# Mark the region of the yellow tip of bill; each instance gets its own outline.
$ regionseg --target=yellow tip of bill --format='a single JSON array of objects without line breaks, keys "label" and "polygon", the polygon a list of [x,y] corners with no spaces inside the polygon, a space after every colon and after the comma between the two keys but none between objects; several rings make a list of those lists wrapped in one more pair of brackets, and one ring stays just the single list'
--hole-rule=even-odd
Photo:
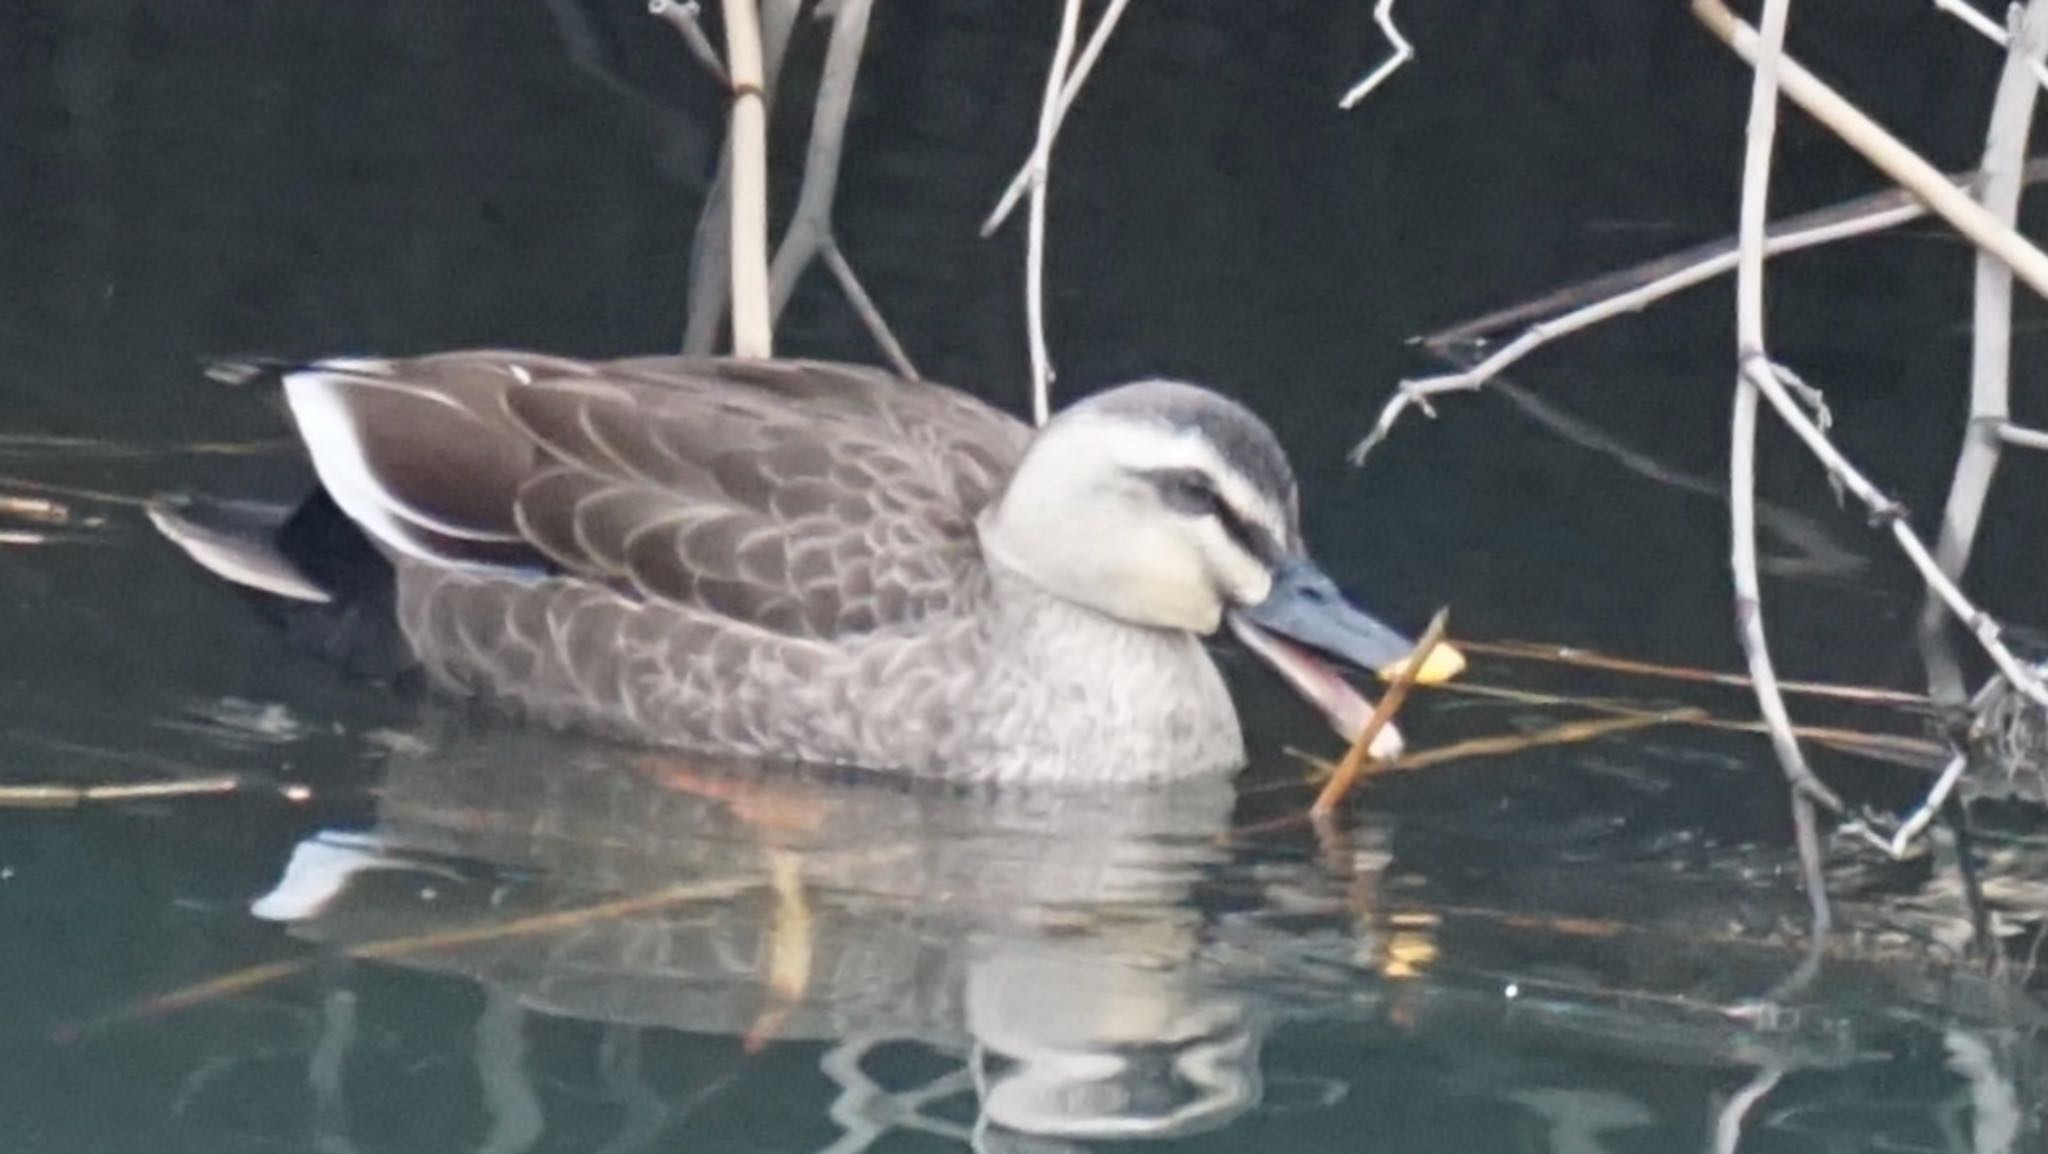
[{"label": "yellow tip of bill", "polygon": [[[1458,676],[1466,668],[1467,660],[1461,652],[1448,643],[1439,643],[1432,649],[1413,679],[1416,684],[1430,685],[1446,682]],[[1391,681],[1402,675],[1410,659],[1402,658],[1377,671],[1381,681]]]}]

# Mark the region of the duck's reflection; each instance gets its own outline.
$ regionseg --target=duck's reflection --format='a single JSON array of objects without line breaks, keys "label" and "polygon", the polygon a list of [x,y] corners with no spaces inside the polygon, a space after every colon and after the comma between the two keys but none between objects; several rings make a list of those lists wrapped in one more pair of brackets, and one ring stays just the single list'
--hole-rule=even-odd
[{"label": "duck's reflection", "polygon": [[[967,1097],[967,1118],[922,1117],[928,1128],[968,1138],[1001,1132],[1074,1138],[1171,1136],[1219,1126],[1259,1103],[1258,1025],[1242,999],[1206,979],[1199,965],[1200,918],[1190,903],[1233,808],[1229,785],[1112,794],[940,792],[869,779],[566,749],[522,736],[478,739],[393,761],[371,832],[325,832],[300,844],[277,884],[252,910],[306,938],[347,950],[378,942],[378,957],[480,981],[490,1004],[603,1023],[735,1036],[751,1051],[774,1041],[827,1041],[826,1073],[842,1084],[834,1115],[850,1141],[876,1118],[902,1124],[903,1095],[881,1095],[861,1063],[878,1042],[912,1042],[960,1062],[941,1096]],[[498,1064],[479,1051],[479,1074]]]}]

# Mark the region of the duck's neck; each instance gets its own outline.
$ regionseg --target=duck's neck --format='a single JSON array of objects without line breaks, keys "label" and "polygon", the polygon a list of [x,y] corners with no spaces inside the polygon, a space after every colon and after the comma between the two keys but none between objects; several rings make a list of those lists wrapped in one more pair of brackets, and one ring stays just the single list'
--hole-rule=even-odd
[{"label": "duck's neck", "polygon": [[1019,753],[1009,771],[1033,777],[1112,783],[1226,773],[1243,763],[1243,746],[1234,704],[1200,638],[1187,632],[1132,624],[1053,595],[998,559],[991,558],[983,625],[987,656],[980,697],[1005,713],[1000,727]]}]

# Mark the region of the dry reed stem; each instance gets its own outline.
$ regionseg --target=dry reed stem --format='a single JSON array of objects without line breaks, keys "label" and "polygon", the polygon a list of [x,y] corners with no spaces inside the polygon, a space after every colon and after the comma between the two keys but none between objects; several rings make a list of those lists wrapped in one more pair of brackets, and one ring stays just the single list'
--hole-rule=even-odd
[{"label": "dry reed stem", "polygon": [[[713,182],[707,191],[692,238],[683,353],[706,357],[716,351],[721,325],[726,316],[730,285],[732,152],[729,147],[721,147]],[[800,5],[799,0],[764,0],[761,11],[764,100],[771,105]],[[731,83],[720,72],[720,84],[730,89]]]},{"label": "dry reed stem", "polygon": [[[1662,713],[1609,719],[1569,721],[1534,733],[1501,734],[1469,739],[1442,746],[1410,751],[1399,757],[1373,765],[1374,775],[1413,771],[1466,760],[1510,756],[1533,749],[1584,743],[1619,734],[1674,723],[1685,723],[1704,716],[1703,711],[1688,707]],[[1217,840],[1223,843],[1308,824],[1321,825],[1328,818],[1305,811],[1233,828]],[[1240,795],[1252,795],[1327,783],[1335,779],[1338,764],[1292,750],[1315,769],[1317,775],[1305,780],[1239,788]]]},{"label": "dry reed stem", "polygon": [[[1780,60],[1777,69],[1785,95],[1890,178],[1911,191],[1958,231],[2005,263],[2036,293],[2048,298],[2048,256],[1948,181],[1940,172],[1790,58]],[[1718,0],[1693,0],[1692,9],[1698,19],[1753,66],[1758,56],[1757,33]]]},{"label": "dry reed stem", "polygon": [[[1572,646],[1522,641],[1477,642],[1462,639],[1459,646],[1468,653],[1565,665],[1581,668],[1735,688],[1753,688],[1753,680],[1743,675],[1693,667],[1665,664],[1620,657]],[[1920,709],[1930,705],[1926,695],[1891,689],[1804,681],[1780,681],[1780,689],[1788,694],[1820,697],[1867,705]]]},{"label": "dry reed stem", "polygon": [[770,359],[773,355],[772,314],[768,266],[766,98],[759,11],[754,0],[723,0],[728,64],[733,98],[727,147],[732,158],[730,192],[732,307],[732,355],[747,359]]},{"label": "dry reed stem", "polygon": [[[1455,694],[1538,706],[1582,708],[1626,717],[1644,718],[1729,732],[1766,734],[1769,728],[1764,721],[1723,718],[1699,711],[1697,716],[1683,716],[1645,704],[1618,699],[1555,694],[1463,681],[1434,687]],[[1936,763],[1950,751],[1946,745],[1926,738],[1828,726],[1794,725],[1792,731],[1797,738],[1843,751],[1890,762]]]},{"label": "dry reed stem", "polygon": [[[1971,408],[1933,555],[1943,574],[1959,582],[1969,563],[1984,506],[1999,465],[2003,443],[2000,432],[2008,423],[2012,310],[2012,272],[2002,263],[1980,250],[1975,266],[1972,338]],[[2022,189],[2022,169],[2039,87],[2035,76],[2048,49],[2048,0],[2029,0],[2010,41],[1987,128],[1982,162],[1981,202],[2005,227],[2014,228]],[[1924,598],[1918,625],[1920,645],[1931,695],[1947,704],[1960,705],[1969,698],[1960,661],[1949,633],[1946,607],[1930,587]]]},{"label": "dry reed stem", "polygon": [[1333,774],[1310,808],[1310,815],[1319,818],[1327,817],[1341,804],[1370,758],[1372,743],[1392,720],[1405,701],[1420,671],[1443,638],[1448,619],[1448,609],[1439,609],[1424,633],[1385,691],[1383,696]]}]

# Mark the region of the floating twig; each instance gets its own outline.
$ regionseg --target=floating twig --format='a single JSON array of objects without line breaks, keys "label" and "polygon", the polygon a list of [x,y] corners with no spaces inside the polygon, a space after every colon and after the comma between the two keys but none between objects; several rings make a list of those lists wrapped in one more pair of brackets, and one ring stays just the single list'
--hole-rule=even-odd
[{"label": "floating twig", "polygon": [[1424,633],[1387,687],[1379,703],[1353,741],[1352,745],[1310,808],[1310,815],[1324,819],[1341,804],[1370,758],[1373,742],[1399,711],[1420,672],[1443,638],[1448,618],[1448,609],[1441,609],[1435,614]]}]

